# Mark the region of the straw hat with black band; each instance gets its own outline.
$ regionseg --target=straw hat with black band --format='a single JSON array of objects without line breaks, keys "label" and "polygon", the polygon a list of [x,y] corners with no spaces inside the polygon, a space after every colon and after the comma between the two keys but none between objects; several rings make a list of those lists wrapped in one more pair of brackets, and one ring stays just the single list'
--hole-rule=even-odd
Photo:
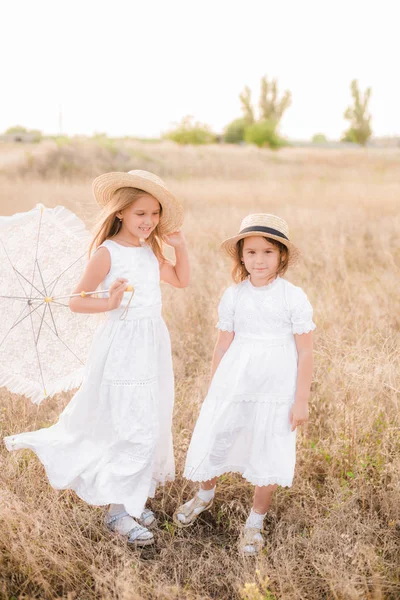
[{"label": "straw hat with black band", "polygon": [[94,196],[97,202],[101,207],[105,207],[117,190],[122,188],[129,187],[139,189],[153,196],[160,204],[162,208],[162,212],[158,228],[161,235],[166,235],[178,231],[182,225],[183,221],[183,206],[167,188],[162,179],[150,172],[142,170],[132,170],[128,172],[112,172],[101,175],[94,180],[93,185],[93,190]]},{"label": "straw hat with black band", "polygon": [[236,236],[224,240],[221,245],[221,249],[227,253],[233,259],[236,255],[236,245],[238,241],[247,237],[260,236],[274,239],[280,242],[288,248],[289,254],[288,264],[291,266],[298,260],[300,253],[298,249],[289,239],[289,231],[288,224],[282,219],[274,215],[261,213],[249,215],[242,220],[239,232]]}]

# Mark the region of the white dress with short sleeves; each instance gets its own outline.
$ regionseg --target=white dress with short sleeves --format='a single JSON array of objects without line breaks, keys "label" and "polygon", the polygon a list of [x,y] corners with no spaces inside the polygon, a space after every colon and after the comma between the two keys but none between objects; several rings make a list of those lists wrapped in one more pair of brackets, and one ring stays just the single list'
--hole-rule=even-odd
[{"label": "white dress with short sleeves", "polygon": [[291,487],[294,474],[296,433],[291,431],[289,413],[295,398],[297,371],[297,353],[294,335],[312,331],[315,327],[312,318],[312,307],[302,289],[279,277],[267,286],[254,287],[249,279],[228,288],[224,293],[220,302],[218,328],[224,331],[234,331],[235,336],[216,371],[196,424],[187,455],[184,476],[191,481],[206,481],[227,472],[237,472],[254,485],[263,486],[273,484]]},{"label": "white dress with short sleeves", "polygon": [[119,277],[124,277],[134,286],[135,292],[125,318],[121,320],[130,295],[126,292],[120,308],[106,313],[105,319],[96,332],[85,368],[83,383],[54,426],[36,431],[10,436],[5,440],[9,450],[28,448],[35,452],[43,464],[52,486],[58,489],[73,489],[83,500],[93,505],[124,504],[127,511],[133,516],[139,517],[149,496],[153,497],[157,484],[173,479],[175,471],[171,431],[174,390],[172,363],[169,333],[161,316],[160,264],[149,246],[124,247],[110,239],[101,244],[110,251],[111,261],[110,271],[101,287],[107,288]]}]

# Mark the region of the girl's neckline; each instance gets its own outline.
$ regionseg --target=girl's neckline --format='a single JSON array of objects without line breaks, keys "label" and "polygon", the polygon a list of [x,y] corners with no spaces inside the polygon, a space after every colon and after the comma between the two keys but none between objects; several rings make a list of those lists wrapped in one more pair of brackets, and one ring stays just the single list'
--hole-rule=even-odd
[{"label": "girl's neckline", "polygon": [[141,242],[139,246],[125,246],[121,244],[110,238],[109,238],[105,241],[107,241],[111,242],[120,247],[128,249],[139,249],[147,247],[147,246],[148,245],[143,242]]},{"label": "girl's neckline", "polygon": [[260,291],[264,291],[272,289],[278,282],[281,278],[278,276],[271,282],[265,285],[261,286],[254,286],[251,282],[250,277],[249,275],[246,281],[248,282],[248,286],[253,290],[257,292]]}]

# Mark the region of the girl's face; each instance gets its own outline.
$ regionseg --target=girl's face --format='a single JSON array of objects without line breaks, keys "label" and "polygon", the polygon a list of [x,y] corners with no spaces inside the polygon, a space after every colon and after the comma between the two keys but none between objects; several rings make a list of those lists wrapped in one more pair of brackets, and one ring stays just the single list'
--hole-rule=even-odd
[{"label": "girl's face", "polygon": [[276,276],[280,261],[280,250],[274,245],[263,237],[259,236],[253,236],[244,238],[242,259],[252,282],[261,284]]},{"label": "girl's face", "polygon": [[161,209],[160,203],[151,195],[145,194],[135,200],[132,204],[117,214],[118,218],[122,219],[122,224],[120,232],[139,238],[148,238],[158,224],[160,219]]}]

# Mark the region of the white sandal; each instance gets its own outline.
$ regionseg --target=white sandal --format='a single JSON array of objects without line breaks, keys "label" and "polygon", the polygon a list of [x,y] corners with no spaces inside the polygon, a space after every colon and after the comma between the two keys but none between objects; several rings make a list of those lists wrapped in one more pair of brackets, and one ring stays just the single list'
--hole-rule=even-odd
[{"label": "white sandal", "polygon": [[[133,520],[135,524],[127,533],[126,535],[128,543],[132,544],[138,547],[146,546],[150,545],[154,543],[154,534],[145,527]],[[122,535],[115,531],[115,523],[122,518],[131,516],[125,511],[113,516],[106,516],[104,522],[109,531],[115,534]]]},{"label": "white sandal", "polygon": [[[203,500],[196,494],[192,500],[184,504],[177,508],[173,515],[173,522],[180,528],[184,528],[189,526],[193,524],[200,514],[211,507],[213,503],[213,499],[208,502]],[[184,522],[178,519],[178,514],[182,515],[186,518]]]},{"label": "white sandal", "polygon": [[240,550],[244,556],[255,556],[259,554],[262,550],[264,546],[264,540],[262,536],[262,529],[255,527],[245,527],[240,541]]}]

